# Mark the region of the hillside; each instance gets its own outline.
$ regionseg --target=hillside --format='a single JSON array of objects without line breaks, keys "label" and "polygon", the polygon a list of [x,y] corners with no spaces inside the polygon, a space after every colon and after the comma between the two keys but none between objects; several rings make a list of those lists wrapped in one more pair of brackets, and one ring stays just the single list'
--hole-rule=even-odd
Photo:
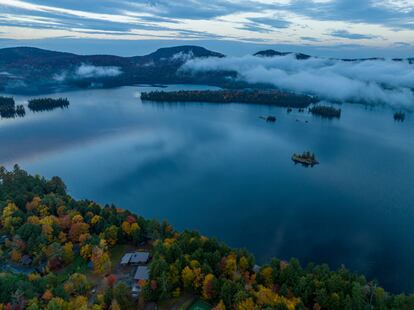
[{"label": "hillside", "polygon": [[76,88],[103,87],[109,87],[138,84],[165,83],[196,83],[219,83],[226,78],[222,74],[218,76],[210,74],[196,77],[176,72],[186,61],[193,58],[212,57],[224,57],[224,55],[196,46],[181,46],[169,48],[162,48],[148,55],[131,57],[121,57],[109,55],[79,55],[68,53],[57,52],[28,47],[21,47],[0,49],[0,90],[12,93],[42,93],[59,90],[64,90]]},{"label": "hillside", "polygon": [[[13,171],[0,168],[0,265],[3,270],[0,274],[0,309],[137,309],[143,309],[147,303],[172,304],[199,298],[218,309],[414,309],[414,295],[393,295],[386,292],[374,282],[369,282],[362,276],[351,273],[343,267],[333,272],[327,266],[311,264],[304,269],[295,258],[288,262],[275,259],[262,266],[256,266],[254,256],[244,250],[231,249],[226,245],[192,231],[177,232],[166,222],[149,221],[126,210],[119,209],[112,205],[101,206],[91,200],[78,201],[67,194],[65,184],[57,177],[47,180],[39,176],[31,176],[15,165]],[[150,251],[149,275],[137,271],[146,270],[147,266],[138,266],[134,281],[131,277],[134,266],[121,265],[120,260],[125,251]]]}]

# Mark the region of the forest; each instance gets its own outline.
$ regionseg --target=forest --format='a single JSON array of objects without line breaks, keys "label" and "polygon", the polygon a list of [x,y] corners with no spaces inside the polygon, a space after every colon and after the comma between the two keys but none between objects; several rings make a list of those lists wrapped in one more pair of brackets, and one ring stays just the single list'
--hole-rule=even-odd
[{"label": "forest", "polygon": [[341,116],[341,109],[336,109],[335,107],[331,106],[330,106],[317,105],[310,108],[309,107],[309,112],[313,114],[313,115],[317,115],[326,118],[340,118]]},{"label": "forest", "polygon": [[49,111],[58,108],[67,108],[69,105],[69,100],[66,98],[56,98],[58,99],[50,98],[40,98],[36,99],[33,99],[29,100],[28,105],[29,109],[36,112],[43,111]]},{"label": "forest", "polygon": [[269,105],[284,107],[304,108],[317,101],[314,97],[279,91],[277,90],[216,90],[207,90],[203,91],[163,91],[143,92],[140,98],[144,101],[169,102],[197,102],[220,103],[247,103]]},{"label": "forest", "polygon": [[[30,175],[17,165],[11,170],[0,167],[0,266],[4,269],[0,274],[0,309],[141,309],[149,302],[159,302],[177,298],[186,293],[201,298],[217,310],[226,309],[394,309],[414,309],[414,295],[395,295],[387,292],[374,281],[368,281],[364,276],[352,273],[344,267],[332,271],[327,265],[318,265],[311,263],[304,267],[294,258],[288,261],[275,258],[260,266],[256,265],[254,256],[245,250],[233,249],[223,243],[191,231],[178,232],[166,222],[149,220],[113,205],[101,205],[89,200],[77,200],[70,196],[63,181],[58,177],[46,179],[38,175]],[[150,279],[142,283],[143,291],[138,300],[132,298],[125,284],[112,275],[114,267],[112,257],[116,248],[121,245],[133,245],[147,243],[151,250]],[[92,297],[91,291],[102,278],[105,284],[97,288],[96,296]],[[26,264],[27,272],[20,272],[22,263]],[[13,270],[6,266],[16,266]]]}]

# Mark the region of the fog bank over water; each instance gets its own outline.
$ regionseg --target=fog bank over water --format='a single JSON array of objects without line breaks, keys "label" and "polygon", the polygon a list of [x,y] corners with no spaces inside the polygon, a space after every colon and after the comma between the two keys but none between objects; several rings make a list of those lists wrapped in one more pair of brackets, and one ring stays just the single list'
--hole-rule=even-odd
[{"label": "fog bank over water", "polygon": [[334,59],[312,58],[305,60],[298,60],[293,54],[279,57],[265,57],[251,56],[216,58],[192,59],[183,66],[182,70],[197,71],[231,70],[238,72],[240,79],[252,83],[269,83],[281,88],[292,91],[310,93],[330,100],[366,102],[372,104],[388,104],[394,107],[412,109],[414,108],[414,65],[406,61],[380,60],[382,59],[354,61],[346,61]]}]

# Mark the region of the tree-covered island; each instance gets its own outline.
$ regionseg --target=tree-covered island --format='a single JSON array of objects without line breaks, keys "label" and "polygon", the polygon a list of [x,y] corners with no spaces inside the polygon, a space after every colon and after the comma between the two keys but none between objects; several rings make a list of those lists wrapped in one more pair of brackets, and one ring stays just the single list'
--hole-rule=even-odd
[{"label": "tree-covered island", "polygon": [[399,112],[395,112],[394,115],[394,120],[396,121],[403,122],[405,119],[405,113],[401,111],[397,111]]},{"label": "tree-covered island", "polygon": [[331,106],[316,105],[310,108],[309,107],[309,112],[314,115],[317,115],[326,118],[331,118],[329,119],[336,118],[340,118],[341,116],[341,109],[338,109],[332,106]]},{"label": "tree-covered island", "polygon": [[[193,300],[203,300],[207,309],[297,309],[414,309],[414,295],[395,295],[388,293],[374,282],[366,280],[363,276],[354,274],[342,267],[335,271],[330,270],[327,265],[308,264],[304,269],[295,258],[288,261],[276,259],[260,266],[256,265],[254,257],[245,250],[233,249],[218,241],[190,231],[178,232],[167,223],[149,220],[113,205],[102,206],[91,200],[76,200],[67,193],[65,185],[58,176],[49,180],[37,175],[33,177],[16,165],[13,170],[0,169],[0,296],[0,309],[94,309],[144,309],[145,305],[156,302],[160,309],[171,309],[175,304],[186,310]],[[145,265],[140,265],[140,258]]]},{"label": "tree-covered island", "polygon": [[308,152],[303,152],[302,154],[298,154],[294,153],[292,156],[292,161],[296,163],[299,163],[306,166],[312,166],[319,164],[319,163],[316,159],[315,154],[307,151]]},{"label": "tree-covered island", "polygon": [[14,98],[10,97],[8,97],[0,96],[0,117],[3,118],[15,118],[16,116],[20,117],[24,117],[26,113],[23,105],[16,105],[15,102]]},{"label": "tree-covered island", "polygon": [[66,98],[38,98],[36,99],[30,99],[28,102],[28,106],[31,111],[39,112],[40,111],[49,111],[58,108],[67,108],[70,104],[68,99]]},{"label": "tree-covered island", "polygon": [[285,107],[304,108],[317,101],[314,97],[305,95],[300,95],[292,93],[275,90],[203,90],[201,91],[161,91],[145,92],[141,93],[141,99],[144,101],[167,102],[196,102],[219,103],[246,103],[270,105]]}]

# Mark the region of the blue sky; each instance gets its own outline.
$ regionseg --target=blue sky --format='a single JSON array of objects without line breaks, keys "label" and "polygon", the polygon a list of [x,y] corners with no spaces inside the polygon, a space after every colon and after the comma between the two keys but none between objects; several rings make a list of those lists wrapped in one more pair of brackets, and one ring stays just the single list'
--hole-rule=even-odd
[{"label": "blue sky", "polygon": [[414,56],[414,0],[207,0],[182,0],[178,1],[164,0],[41,0],[0,0],[0,47],[5,46],[28,45],[85,53],[111,53],[125,55],[134,55],[143,54],[161,46],[184,44],[198,44],[230,54],[241,54],[268,47],[284,50],[292,50],[328,56],[367,56],[371,55],[388,56]]}]

